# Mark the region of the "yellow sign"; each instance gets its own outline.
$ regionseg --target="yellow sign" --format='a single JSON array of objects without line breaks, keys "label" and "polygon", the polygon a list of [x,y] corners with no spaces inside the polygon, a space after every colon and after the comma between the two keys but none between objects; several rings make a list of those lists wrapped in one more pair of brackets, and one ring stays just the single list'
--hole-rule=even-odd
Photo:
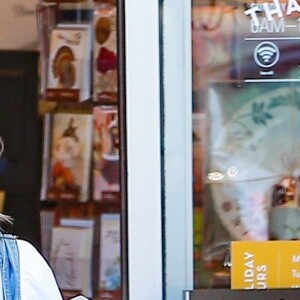
[{"label": "yellow sign", "polygon": [[231,271],[231,289],[243,289],[250,290],[254,289],[285,288],[300,288],[300,241],[272,241],[256,242],[240,241],[231,243],[231,260],[232,264]]}]

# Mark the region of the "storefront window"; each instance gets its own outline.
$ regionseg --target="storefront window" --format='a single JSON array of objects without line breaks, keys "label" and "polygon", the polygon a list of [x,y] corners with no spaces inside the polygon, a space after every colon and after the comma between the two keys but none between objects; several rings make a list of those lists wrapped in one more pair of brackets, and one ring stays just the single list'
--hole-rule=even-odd
[{"label": "storefront window", "polygon": [[300,99],[299,40],[299,4],[294,1],[204,1],[194,0],[192,7],[192,39],[193,97],[192,101],[193,119],[193,193],[194,215],[194,287],[230,287],[230,244],[232,240],[249,241],[282,240],[299,239],[299,165]]}]

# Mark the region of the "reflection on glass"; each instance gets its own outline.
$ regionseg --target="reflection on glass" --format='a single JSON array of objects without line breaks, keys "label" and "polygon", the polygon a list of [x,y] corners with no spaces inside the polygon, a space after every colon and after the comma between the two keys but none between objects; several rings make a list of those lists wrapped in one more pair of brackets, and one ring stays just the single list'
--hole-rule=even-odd
[{"label": "reflection on glass", "polygon": [[193,107],[193,117],[194,217],[194,280],[195,288],[204,287],[230,287],[230,262],[228,262],[230,242],[234,240],[242,240],[299,239],[300,235],[297,230],[300,226],[299,190],[300,166],[300,72],[298,55],[300,48],[299,5],[293,5],[285,1],[206,1],[194,0],[192,7],[192,25]]},{"label": "reflection on glass", "polygon": [[218,172],[210,172],[212,173],[208,173],[207,178],[208,180],[213,181],[219,181],[224,178],[224,175],[222,173]]}]

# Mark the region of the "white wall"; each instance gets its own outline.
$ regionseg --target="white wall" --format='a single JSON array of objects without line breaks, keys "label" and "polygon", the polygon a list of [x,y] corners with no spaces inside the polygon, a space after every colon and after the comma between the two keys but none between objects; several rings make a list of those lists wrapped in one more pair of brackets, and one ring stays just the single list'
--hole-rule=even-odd
[{"label": "white wall", "polygon": [[37,37],[37,26],[35,14],[35,8],[38,1],[36,0],[0,0],[0,49],[30,49],[30,50],[38,48]]}]

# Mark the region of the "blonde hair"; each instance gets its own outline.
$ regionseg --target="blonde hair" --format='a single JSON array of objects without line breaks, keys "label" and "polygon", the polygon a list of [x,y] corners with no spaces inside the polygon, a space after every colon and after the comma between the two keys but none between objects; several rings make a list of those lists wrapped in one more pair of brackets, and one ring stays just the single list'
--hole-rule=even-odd
[{"label": "blonde hair", "polygon": [[4,213],[0,213],[0,228],[2,224],[12,224],[13,222],[13,218],[11,216],[3,214]]}]

